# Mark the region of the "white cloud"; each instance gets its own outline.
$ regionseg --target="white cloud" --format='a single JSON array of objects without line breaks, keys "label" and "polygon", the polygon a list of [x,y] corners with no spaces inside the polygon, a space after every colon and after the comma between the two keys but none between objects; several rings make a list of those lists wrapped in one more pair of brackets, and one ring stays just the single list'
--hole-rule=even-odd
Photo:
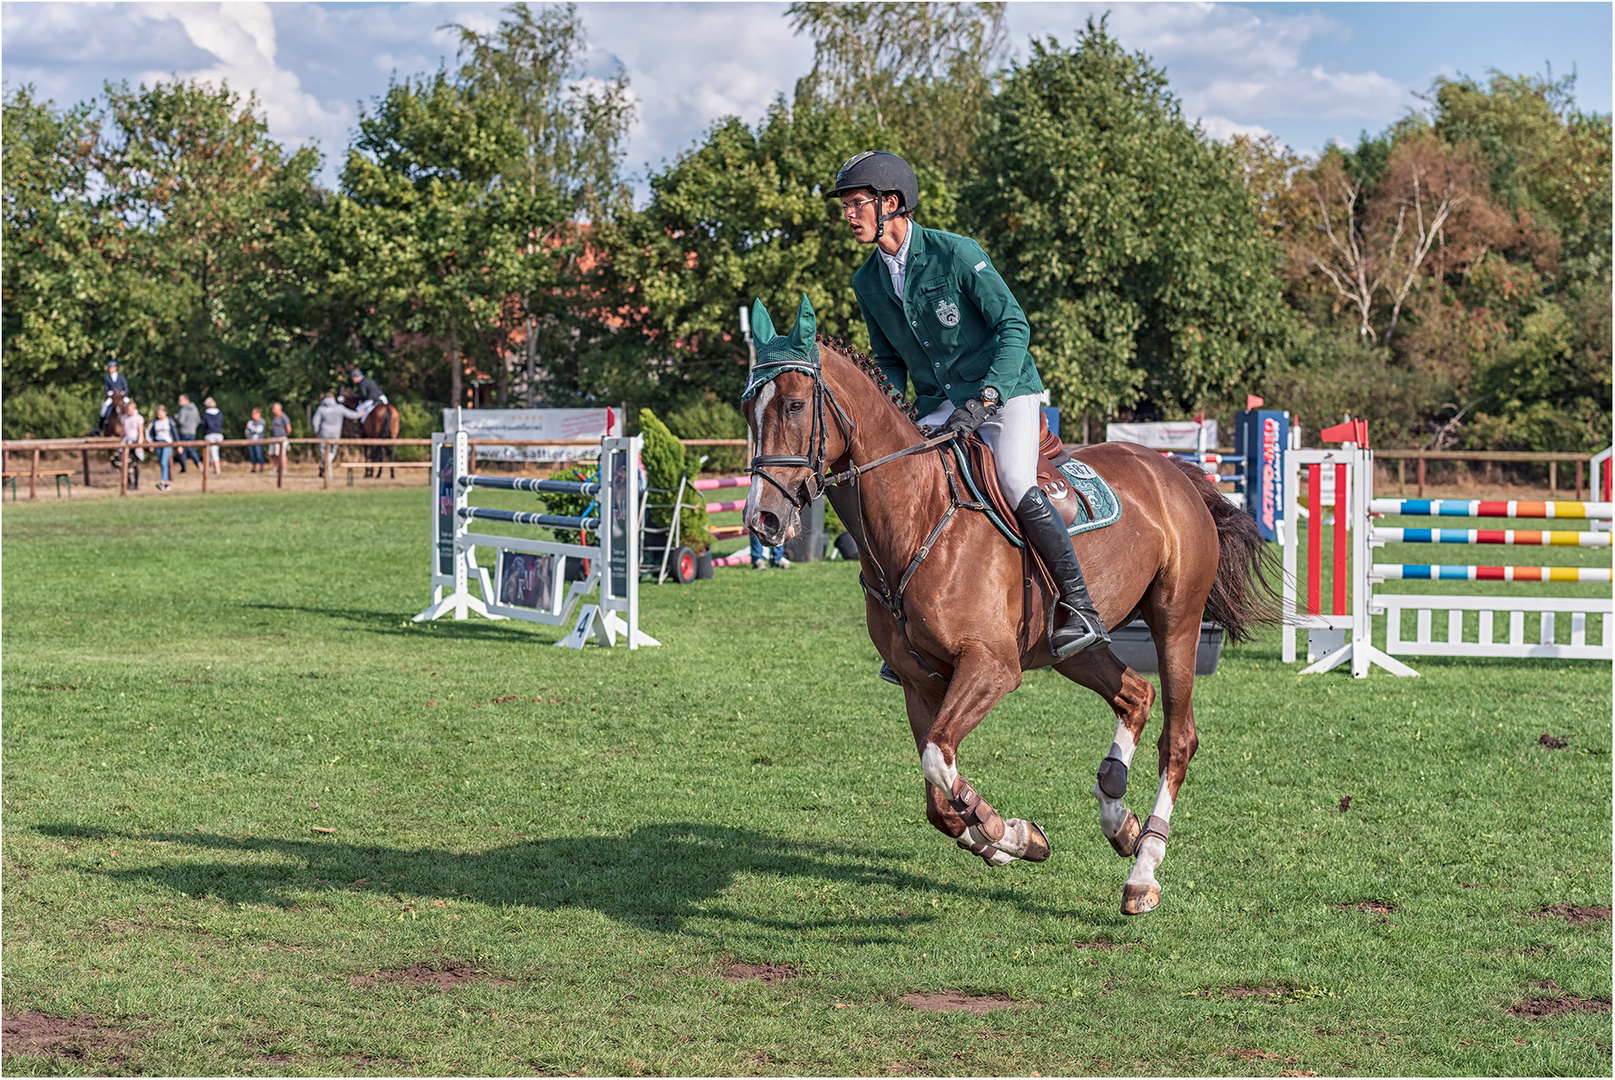
[{"label": "white cloud", "polygon": [[1218,141],[1228,141],[1237,135],[1243,135],[1255,140],[1274,134],[1260,125],[1239,123],[1223,116],[1201,116],[1199,121],[1206,134]]}]

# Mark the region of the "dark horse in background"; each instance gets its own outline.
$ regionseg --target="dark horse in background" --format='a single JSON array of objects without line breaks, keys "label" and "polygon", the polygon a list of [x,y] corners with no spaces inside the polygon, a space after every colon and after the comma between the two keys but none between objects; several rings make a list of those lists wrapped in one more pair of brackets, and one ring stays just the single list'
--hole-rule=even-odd
[{"label": "dark horse in background", "polygon": [[[932,448],[875,366],[827,340],[815,340],[815,320],[805,297],[786,350],[801,359],[758,360],[746,393],[745,414],[756,451],[746,521],[765,545],[780,544],[797,532],[801,508],[823,489],[858,543],[868,630],[879,653],[899,675],[925,786],[927,818],[935,827],[992,866],[1049,858],[1048,836],[1032,821],[1002,817],[960,773],[959,745],[1000,699],[1020,685],[1023,671],[1048,666],[1106,699],[1118,721],[1094,789],[1103,834],[1118,854],[1136,859],[1121,896],[1124,915],[1148,913],[1161,901],[1155,872],[1164,859],[1172,810],[1197,743],[1191,698],[1202,617],[1213,619],[1234,642],[1278,616],[1267,574],[1272,561],[1248,516],[1228,503],[1200,472],[1137,445],[1105,442],[1073,452],[1109,482],[1123,506],[1118,523],[1072,537],[1099,614],[1111,629],[1142,616],[1156,645],[1164,713],[1151,811],[1144,825],[1124,803],[1128,772],[1156,697],[1152,684],[1103,647],[1056,660],[1046,644],[1051,595],[1030,555],[1010,543],[963,491],[947,444]],[[760,304],[752,319],[758,346],[777,336]]]},{"label": "dark horse in background", "polygon": [[[111,406],[106,416],[90,434],[93,437],[97,436],[121,439],[123,435],[123,413],[128,400],[127,394],[120,390],[114,390],[110,396]],[[109,450],[109,462],[115,472],[121,468],[121,456],[124,451],[120,448]],[[130,462],[130,484],[138,488],[139,480],[139,468],[138,459],[132,456]]]},{"label": "dark horse in background", "polygon": [[[378,403],[362,422],[348,421],[344,423],[345,437],[376,439],[397,439],[400,430],[401,418],[398,408],[390,403]],[[364,461],[377,463],[374,468],[368,467],[364,470],[364,478],[381,477],[384,463],[396,462],[396,446],[361,446]],[[355,395],[344,393],[341,398],[341,404],[351,409],[357,409],[360,401]],[[353,435],[346,435],[346,429],[353,429]],[[388,470],[393,478],[397,470]]]}]

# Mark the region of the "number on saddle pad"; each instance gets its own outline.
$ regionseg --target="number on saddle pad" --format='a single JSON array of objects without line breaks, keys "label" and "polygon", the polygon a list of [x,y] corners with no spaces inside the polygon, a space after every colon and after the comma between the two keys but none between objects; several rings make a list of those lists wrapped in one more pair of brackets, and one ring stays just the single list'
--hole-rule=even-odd
[{"label": "number on saddle pad", "polygon": [[[1120,502],[1110,485],[1092,468],[1079,460],[1072,458],[1057,466],[1059,474],[1082,496],[1074,500],[1077,504],[1076,517],[1068,523],[1068,532],[1073,535],[1109,526],[1119,520],[1121,513]],[[1060,500],[1045,485],[1045,491],[1057,507],[1066,496],[1062,491]]]}]

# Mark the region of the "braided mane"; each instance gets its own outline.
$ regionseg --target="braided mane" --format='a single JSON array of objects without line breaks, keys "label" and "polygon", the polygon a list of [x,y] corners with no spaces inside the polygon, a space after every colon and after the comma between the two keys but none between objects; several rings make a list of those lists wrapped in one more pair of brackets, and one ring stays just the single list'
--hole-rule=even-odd
[{"label": "braided mane", "polygon": [[885,395],[891,404],[912,421],[917,422],[919,418],[917,407],[905,403],[902,390],[891,383],[870,355],[856,351],[840,339],[820,334],[817,339],[822,347],[829,347],[853,362]]}]

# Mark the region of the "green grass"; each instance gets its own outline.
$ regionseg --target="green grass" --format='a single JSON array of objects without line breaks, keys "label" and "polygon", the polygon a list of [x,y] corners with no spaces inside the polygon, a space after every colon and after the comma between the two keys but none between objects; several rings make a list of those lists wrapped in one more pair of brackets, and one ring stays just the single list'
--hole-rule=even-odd
[{"label": "green grass", "polygon": [[[644,625],[663,649],[551,649],[560,631],[506,622],[410,623],[428,599],[427,495],[404,490],[8,506],[4,512],[4,1010],[98,1016],[130,1040],[88,1044],[85,1057],[7,1056],[10,1074],[114,1071],[164,1074],[651,1073],[1598,1074],[1611,1073],[1610,1016],[1583,1012],[1525,1021],[1507,1012],[1550,978],[1567,994],[1609,999],[1611,926],[1539,917],[1545,904],[1611,904],[1611,694],[1607,664],[1420,659],[1421,679],[1301,677],[1278,663],[1277,634],[1224,654],[1221,672],[1196,686],[1200,747],[1175,817],[1160,910],[1130,921],[1117,913],[1127,866],[1100,837],[1090,787],[1114,725],[1101,701],[1049,672],[1032,673],[963,747],[962,769],[1003,812],[1044,822],[1055,848],[1050,862],[989,871],[923,822],[921,779],[897,691],[878,681],[853,567],[839,562],[645,589]],[[354,979],[418,963],[476,965],[491,980],[445,991]],[[900,995],[940,990],[1009,994],[1023,1005],[983,1016],[915,1012]],[[726,962],[798,964],[799,975],[770,987],[720,977]],[[1233,997],[1228,986],[1279,988],[1276,997]],[[1349,909],[1365,900],[1395,904],[1389,917]]]}]

